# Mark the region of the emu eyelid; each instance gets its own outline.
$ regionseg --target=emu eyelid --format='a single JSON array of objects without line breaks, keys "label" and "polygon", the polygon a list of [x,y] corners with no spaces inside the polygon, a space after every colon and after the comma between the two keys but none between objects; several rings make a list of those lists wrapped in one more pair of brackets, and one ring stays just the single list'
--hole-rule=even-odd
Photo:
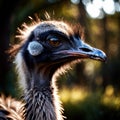
[{"label": "emu eyelid", "polygon": [[51,37],[47,39],[47,40],[50,46],[51,45],[53,47],[57,47],[61,45],[61,40],[60,42],[59,38],[55,37]]}]

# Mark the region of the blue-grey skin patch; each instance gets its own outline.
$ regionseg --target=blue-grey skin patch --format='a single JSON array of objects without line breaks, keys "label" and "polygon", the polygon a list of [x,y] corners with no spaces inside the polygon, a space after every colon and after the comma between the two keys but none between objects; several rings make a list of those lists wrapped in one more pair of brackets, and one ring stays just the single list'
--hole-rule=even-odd
[{"label": "blue-grey skin patch", "polygon": [[35,56],[40,55],[43,50],[43,46],[38,42],[37,41],[34,41],[30,42],[27,49],[32,56]]}]

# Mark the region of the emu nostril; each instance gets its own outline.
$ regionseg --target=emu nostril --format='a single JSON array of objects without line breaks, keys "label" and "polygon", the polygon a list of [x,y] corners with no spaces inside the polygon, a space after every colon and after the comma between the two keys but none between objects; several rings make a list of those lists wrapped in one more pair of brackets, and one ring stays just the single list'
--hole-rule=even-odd
[{"label": "emu nostril", "polygon": [[87,48],[78,48],[81,50],[85,52],[91,52],[93,51]]}]

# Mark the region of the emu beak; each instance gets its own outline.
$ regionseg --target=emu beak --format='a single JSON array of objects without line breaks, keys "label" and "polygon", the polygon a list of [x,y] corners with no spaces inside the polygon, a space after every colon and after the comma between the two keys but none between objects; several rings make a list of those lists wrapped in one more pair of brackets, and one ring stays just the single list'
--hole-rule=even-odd
[{"label": "emu beak", "polygon": [[82,58],[88,58],[96,60],[99,60],[105,62],[107,59],[107,57],[105,53],[101,50],[93,47],[87,44],[82,41],[80,41],[80,44],[77,48],[77,50],[68,51],[67,54],[72,54],[70,55]]},{"label": "emu beak", "polygon": [[77,51],[76,50],[70,54],[73,54],[71,55],[79,56],[83,58],[88,58],[96,60],[99,60],[105,62],[107,60],[107,56],[106,55],[102,50],[92,47],[89,45],[83,42],[82,43],[82,47],[81,45]]},{"label": "emu beak", "polygon": [[60,55],[56,57],[62,56],[60,58],[63,58],[75,57],[75,60],[77,57],[77,59],[81,58],[79,59],[84,58],[82,59],[88,58],[101,61],[104,62],[106,62],[107,58],[106,54],[101,50],[93,47],[80,40],[79,39],[79,43],[78,41],[75,46],[74,47],[74,48],[66,50],[63,50],[55,53],[55,54],[59,54]]}]

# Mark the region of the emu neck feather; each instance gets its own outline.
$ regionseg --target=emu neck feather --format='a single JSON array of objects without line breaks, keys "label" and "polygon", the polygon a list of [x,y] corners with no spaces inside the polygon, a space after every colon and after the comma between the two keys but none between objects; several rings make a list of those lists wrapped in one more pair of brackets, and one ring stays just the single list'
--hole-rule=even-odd
[{"label": "emu neck feather", "polygon": [[49,69],[44,67],[40,69],[41,71],[36,70],[32,71],[31,77],[31,81],[29,81],[30,85],[30,87],[28,87],[28,90],[26,90],[24,99],[26,104],[25,105],[26,112],[25,116],[25,120],[63,120],[62,111],[59,99],[58,98],[57,91],[56,93],[57,88],[56,87],[52,85],[52,80],[50,78],[50,72],[45,73],[47,72],[45,71],[50,71]]},{"label": "emu neck feather", "polygon": [[26,111],[27,115],[26,113],[25,118],[27,120],[31,120],[29,119],[34,120],[57,120],[55,108],[53,107],[55,107],[53,102],[52,101],[53,97],[51,93],[53,92],[48,88],[44,88],[43,90],[39,91],[35,88],[33,89],[32,89],[25,93],[27,94],[24,96],[28,96],[24,98],[26,102],[25,109],[26,107]]}]

